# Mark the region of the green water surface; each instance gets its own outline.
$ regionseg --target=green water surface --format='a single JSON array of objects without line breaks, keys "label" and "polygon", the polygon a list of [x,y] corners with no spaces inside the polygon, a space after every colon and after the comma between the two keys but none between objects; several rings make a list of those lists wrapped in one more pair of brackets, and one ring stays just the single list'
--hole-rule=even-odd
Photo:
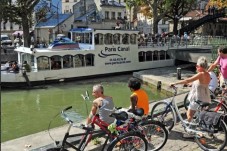
[{"label": "green water surface", "polygon": [[[87,90],[91,95],[92,87],[93,85],[102,82],[105,90],[105,94],[113,97],[115,106],[129,107],[130,103],[129,97],[131,92],[127,86],[128,77],[124,77],[123,79],[116,79],[116,77],[112,78],[102,79],[97,80],[84,81],[62,84],[51,85],[46,89],[20,90],[5,90],[1,92],[1,138],[2,142],[24,136],[42,131],[48,129],[48,125],[52,118],[64,108],[68,106],[73,106],[73,109],[78,113],[77,118],[79,122],[85,119],[87,115],[86,105],[84,101],[80,95]],[[142,88],[148,92],[150,100],[159,100],[166,96],[162,94],[157,92],[155,87],[151,87],[143,84]],[[51,128],[66,124],[59,115],[52,121]],[[87,102],[89,112],[91,107],[91,102]],[[94,98],[90,95],[91,100]]]}]

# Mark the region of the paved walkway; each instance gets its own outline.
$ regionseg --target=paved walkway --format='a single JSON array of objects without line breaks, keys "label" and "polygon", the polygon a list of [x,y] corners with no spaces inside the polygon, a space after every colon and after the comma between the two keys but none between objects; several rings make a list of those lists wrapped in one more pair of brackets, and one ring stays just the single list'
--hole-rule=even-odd
[{"label": "paved walkway", "polygon": [[[43,132],[38,133],[12,140],[2,143],[1,144],[1,150],[4,151],[42,151],[46,150],[46,148],[54,144],[50,137],[47,131],[43,131]],[[169,67],[167,68],[163,68],[147,70],[139,72],[135,72],[134,75],[135,76],[139,78],[144,80],[146,82],[151,83],[156,85],[157,81],[161,81],[164,89],[168,89],[168,84],[177,81],[176,76],[176,67]],[[173,129],[169,135],[169,138],[166,144],[161,150],[164,151],[198,151],[200,150],[197,144],[192,140],[187,140],[182,138],[182,135],[184,131],[181,126],[181,124],[177,123],[177,124]],[[52,137],[57,140],[62,140],[65,132],[66,132],[68,125],[56,128],[50,130],[50,132]],[[182,92],[186,92],[190,89],[186,88],[180,87],[180,92],[183,94],[178,95],[175,99],[179,101],[179,103],[183,101],[185,95],[186,94]],[[95,145],[91,142],[86,149],[88,151],[100,151],[100,146],[96,145]],[[182,78],[184,78],[193,74],[192,72],[182,70]],[[83,130],[75,128],[72,128],[71,134],[72,133],[78,133]],[[151,103],[150,108],[155,104]],[[27,145],[32,145],[28,148]],[[185,112],[184,111],[182,107],[182,112]],[[227,148],[224,150],[227,151]]]}]

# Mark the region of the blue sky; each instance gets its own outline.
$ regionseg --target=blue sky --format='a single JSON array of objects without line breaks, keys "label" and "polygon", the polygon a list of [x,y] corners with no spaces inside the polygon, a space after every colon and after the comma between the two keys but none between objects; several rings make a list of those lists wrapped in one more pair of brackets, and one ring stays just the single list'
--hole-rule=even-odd
[{"label": "blue sky", "polygon": [[58,3],[59,6],[59,13],[61,13],[62,7],[62,0],[52,0],[52,4],[55,6],[57,6]]},{"label": "blue sky", "polygon": [[46,5],[50,7],[50,3],[52,3],[52,7],[51,8],[52,12],[57,12],[57,5],[58,7],[58,12],[61,13],[62,7],[62,3],[61,2],[63,1],[59,0],[40,0],[39,4],[35,7],[41,7]]}]

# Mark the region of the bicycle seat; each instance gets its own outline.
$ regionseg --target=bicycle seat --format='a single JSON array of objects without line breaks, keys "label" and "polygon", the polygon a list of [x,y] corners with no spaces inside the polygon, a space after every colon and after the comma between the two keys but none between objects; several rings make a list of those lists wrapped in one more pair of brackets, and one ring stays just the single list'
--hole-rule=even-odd
[{"label": "bicycle seat", "polygon": [[134,114],[138,116],[143,116],[144,114],[144,109],[143,108],[139,108],[135,110]]},{"label": "bicycle seat", "polygon": [[111,112],[110,117],[112,117],[118,120],[125,121],[128,119],[128,114],[124,111],[117,113],[112,113]]},{"label": "bicycle seat", "polygon": [[205,102],[198,100],[196,101],[194,101],[202,107],[206,107],[210,105],[210,103],[209,102]]}]

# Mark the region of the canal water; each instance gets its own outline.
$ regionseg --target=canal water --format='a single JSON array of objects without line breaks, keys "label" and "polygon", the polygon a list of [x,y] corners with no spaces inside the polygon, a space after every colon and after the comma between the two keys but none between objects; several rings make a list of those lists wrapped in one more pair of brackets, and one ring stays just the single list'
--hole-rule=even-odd
[{"label": "canal water", "polygon": [[[87,104],[89,111],[91,107],[91,102],[88,101],[85,103],[81,96],[87,89],[90,95],[91,94],[92,90],[92,86],[95,84],[102,83],[104,87],[105,94],[112,96],[114,100],[115,106],[122,107],[128,107],[130,103],[129,97],[131,93],[127,85],[128,80],[132,75],[127,73],[127,75],[115,76],[80,81],[68,83],[56,84],[52,85],[48,85],[46,89],[20,90],[2,90],[1,95],[1,138],[2,142],[24,136],[42,131],[47,130],[49,124],[51,120],[52,122],[50,128],[60,126],[67,123],[58,115],[53,121],[52,118],[64,108],[71,105],[76,113],[76,118],[79,122],[85,119],[87,116],[86,104]],[[157,92],[156,87],[152,87],[147,85],[143,85],[142,88],[148,92],[150,100],[159,100],[165,97],[165,93],[161,93]],[[90,96],[91,100],[94,98]]]}]

